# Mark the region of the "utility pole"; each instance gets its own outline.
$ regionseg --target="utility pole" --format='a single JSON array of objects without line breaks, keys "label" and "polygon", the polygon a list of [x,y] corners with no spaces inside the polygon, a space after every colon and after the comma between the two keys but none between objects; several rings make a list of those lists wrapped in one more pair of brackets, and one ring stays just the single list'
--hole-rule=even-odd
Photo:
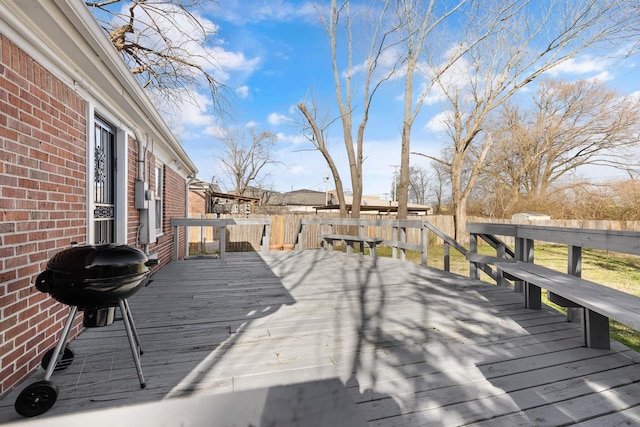
[{"label": "utility pole", "polygon": [[397,194],[397,172],[400,165],[391,165],[389,166],[394,168],[394,172],[393,191],[393,202],[396,202]]}]

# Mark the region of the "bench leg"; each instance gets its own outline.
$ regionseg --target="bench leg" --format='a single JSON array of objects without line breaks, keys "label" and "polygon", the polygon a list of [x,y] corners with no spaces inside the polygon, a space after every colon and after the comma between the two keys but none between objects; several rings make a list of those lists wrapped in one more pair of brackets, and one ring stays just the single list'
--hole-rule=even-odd
[{"label": "bench leg", "polygon": [[333,251],[333,240],[331,239],[326,239],[327,247],[327,251]]},{"label": "bench leg", "polygon": [[352,255],[353,253],[353,242],[346,242],[347,244],[347,253],[348,255]]},{"label": "bench leg", "polygon": [[376,246],[378,246],[374,243],[372,244],[370,244],[370,257],[372,258],[376,258]]},{"label": "bench leg", "polygon": [[590,310],[584,308],[583,316],[584,320],[583,325],[583,333],[586,346],[590,348],[601,349],[610,349],[609,328],[609,320],[608,318]]},{"label": "bench leg", "polygon": [[514,282],[514,292],[519,293],[523,293],[523,282],[518,280],[517,280],[515,281]]},{"label": "bench leg", "polygon": [[524,283],[525,299],[525,308],[534,309],[541,309],[541,289],[540,287],[527,282]]}]

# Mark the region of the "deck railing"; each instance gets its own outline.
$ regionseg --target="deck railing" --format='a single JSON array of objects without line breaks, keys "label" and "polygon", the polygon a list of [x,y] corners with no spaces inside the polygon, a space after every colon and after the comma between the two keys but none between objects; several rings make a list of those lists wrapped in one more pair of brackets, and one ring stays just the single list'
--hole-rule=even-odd
[{"label": "deck railing", "polygon": [[392,258],[406,260],[406,250],[413,250],[421,253],[421,263],[426,266],[429,239],[428,233],[432,232],[444,242],[444,271],[450,271],[450,248],[452,247],[464,255],[468,251],[441,230],[428,221],[418,220],[354,219],[314,217],[310,218],[302,218],[299,223],[294,244],[296,249],[301,250],[321,247],[321,234],[349,234],[362,237],[378,237],[384,239],[380,246],[388,246],[392,248]]},{"label": "deck railing", "polygon": [[[179,245],[178,239],[179,239],[178,227],[185,227],[187,230],[185,234],[188,237],[188,227],[218,228],[219,232],[219,248],[220,258],[224,258],[226,247],[227,226],[261,226],[262,228],[260,243],[260,250],[265,253],[269,247],[271,228],[271,218],[232,218],[220,219],[198,218],[171,218],[171,225],[174,229],[174,260],[179,259],[178,249]],[[186,256],[189,257],[189,242],[186,243]]]},{"label": "deck railing", "polygon": [[[604,230],[528,225],[469,222],[466,229],[470,234],[470,253],[476,253],[480,239],[492,246],[496,251],[496,257],[512,258],[519,261],[534,263],[534,242],[537,241],[567,245],[567,274],[580,277],[582,267],[582,248],[588,248],[636,255],[640,255],[640,233],[631,231]],[[492,269],[488,264],[470,262],[470,278],[478,278],[478,268],[487,271]],[[514,239],[514,248],[510,248],[504,241],[505,237]],[[497,273],[493,278],[500,284],[502,279]],[[516,282],[516,291],[521,291],[521,283]]]}]

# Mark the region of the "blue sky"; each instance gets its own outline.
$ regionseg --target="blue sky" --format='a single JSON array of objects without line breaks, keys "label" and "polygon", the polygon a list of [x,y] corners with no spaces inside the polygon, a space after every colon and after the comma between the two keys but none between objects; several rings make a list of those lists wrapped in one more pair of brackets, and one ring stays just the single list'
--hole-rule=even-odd
[{"label": "blue sky", "polygon": [[[224,0],[209,18],[218,32],[214,49],[219,62],[218,78],[231,90],[232,117],[223,120],[212,113],[205,97],[201,97],[203,105],[182,108],[169,122],[199,170],[198,177],[209,182],[214,176],[224,186],[226,179],[220,171],[216,154],[221,143],[215,138],[226,128],[252,126],[258,130],[279,134],[277,157],[283,164],[270,169],[264,183],[274,190],[281,192],[302,189],[325,190],[323,176],[328,170],[321,156],[301,134],[295,105],[313,95],[323,111],[329,107],[335,112],[335,97],[327,35],[319,23],[316,9],[307,1],[265,0]],[[373,107],[365,138],[364,194],[389,198],[395,164],[399,166],[402,90],[398,85],[389,84],[379,95]],[[624,93],[640,93],[640,78],[634,59],[613,65],[585,54],[556,68],[549,76],[562,79],[597,78]],[[414,127],[411,150],[437,155],[447,141],[440,120],[444,113],[442,105],[435,101],[424,107]],[[351,188],[339,123],[335,123],[330,134],[330,142],[346,188]],[[412,155],[412,166],[429,167],[428,159]],[[602,171],[604,175],[614,172]]]}]

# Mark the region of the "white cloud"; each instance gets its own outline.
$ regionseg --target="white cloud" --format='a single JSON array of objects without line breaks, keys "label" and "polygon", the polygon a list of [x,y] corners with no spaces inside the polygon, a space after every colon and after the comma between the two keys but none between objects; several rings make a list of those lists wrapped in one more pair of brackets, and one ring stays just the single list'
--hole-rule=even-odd
[{"label": "white cloud", "polygon": [[[446,52],[444,62],[439,66],[441,70],[447,67],[440,77],[440,84],[432,86],[425,100],[425,105],[432,105],[444,101],[446,97],[442,87],[446,89],[456,88],[461,88],[468,85],[473,68],[473,66],[466,58],[458,58],[453,64],[449,64],[452,58],[461,47],[458,45],[454,45]],[[424,92],[428,82],[422,83],[421,91]]]},{"label": "white cloud", "polygon": [[591,82],[593,81],[601,83],[604,82],[609,81],[614,79],[613,75],[608,71],[603,71],[598,74],[587,79],[586,80]]},{"label": "white cloud", "polygon": [[255,23],[264,21],[277,22],[289,22],[295,20],[302,20],[306,22],[317,23],[317,14],[315,4],[309,1],[301,2],[295,2],[283,0],[252,0],[249,7],[246,0],[225,0],[224,7],[217,8],[212,12],[221,19],[238,24],[244,24],[251,22]]},{"label": "white cloud", "polygon": [[278,125],[291,120],[286,116],[275,112],[268,115],[268,122],[273,125]]},{"label": "white cloud", "polygon": [[[391,80],[392,80],[402,77],[406,74],[406,67],[399,67],[394,70],[398,65],[398,61],[403,52],[399,48],[395,47],[386,49],[377,59],[377,64],[376,75],[385,77],[391,75]],[[361,73],[366,73],[367,69],[367,65],[365,61],[363,63],[353,66],[352,75],[355,75]],[[346,69],[342,74],[343,77],[348,78]]]},{"label": "white cloud", "polygon": [[247,85],[243,85],[237,88],[236,89],[236,94],[241,98],[247,98],[249,94],[249,88]]},{"label": "white cloud", "polygon": [[293,175],[308,175],[312,174],[312,170],[308,167],[306,165],[302,165],[296,164],[297,165],[293,165],[288,168],[288,172]]},{"label": "white cloud", "polygon": [[[211,98],[189,89],[175,89],[176,93],[171,95],[171,98],[167,98],[166,94],[157,94],[150,92],[151,98],[171,129],[175,132],[182,133],[189,127],[207,126],[214,122],[214,118],[207,112],[212,103]],[[181,99],[185,102],[179,103],[169,100]]]},{"label": "white cloud", "polygon": [[425,130],[436,132],[445,132],[447,129],[447,123],[451,122],[452,111],[448,110],[439,113],[434,116],[429,120],[425,126]]},{"label": "white cloud", "polygon": [[216,124],[217,125],[212,125],[205,128],[203,132],[203,134],[211,136],[215,138],[221,138],[226,136],[228,132],[225,128]]},{"label": "white cloud", "polygon": [[583,55],[578,58],[570,58],[554,67],[550,70],[547,73],[553,77],[555,77],[561,74],[584,74],[601,72],[606,70],[609,66],[608,62],[600,58],[594,58],[588,55]]},{"label": "white cloud", "polygon": [[234,52],[228,51],[219,46],[215,46],[207,49],[207,54],[214,58],[218,68],[212,68],[207,70],[210,72],[223,82],[225,82],[229,80],[231,76],[230,71],[241,72],[248,75],[254,72],[257,68],[261,61],[261,57],[247,58],[243,52]]},{"label": "white cloud", "polygon": [[307,138],[300,134],[285,134],[281,132],[280,132],[278,133],[277,134],[278,140],[281,142],[289,143],[293,145],[299,145],[305,143],[310,143]]},{"label": "white cloud", "polygon": [[256,128],[259,124],[258,122],[254,121],[250,121],[246,123],[245,127],[248,128]]}]

